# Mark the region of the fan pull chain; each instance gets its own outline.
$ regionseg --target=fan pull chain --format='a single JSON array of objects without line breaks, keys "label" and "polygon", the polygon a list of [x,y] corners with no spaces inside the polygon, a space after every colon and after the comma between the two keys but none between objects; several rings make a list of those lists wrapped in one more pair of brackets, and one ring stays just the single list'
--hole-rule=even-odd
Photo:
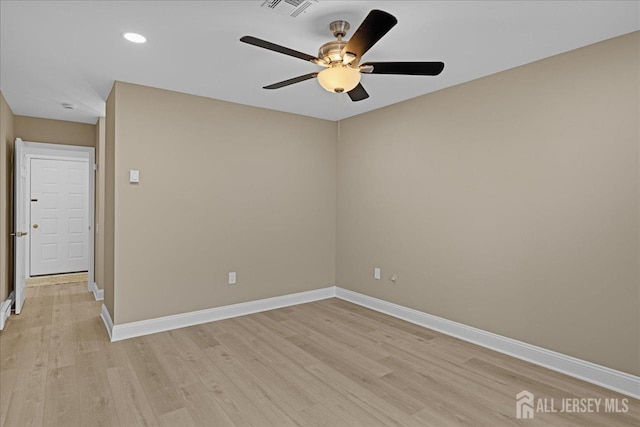
[{"label": "fan pull chain", "polygon": [[337,138],[338,140],[338,144],[341,140],[341,118],[342,102],[342,98],[343,98],[342,94],[340,94],[335,98],[337,98],[338,108],[337,107],[338,113],[338,124],[337,128],[338,132]]}]

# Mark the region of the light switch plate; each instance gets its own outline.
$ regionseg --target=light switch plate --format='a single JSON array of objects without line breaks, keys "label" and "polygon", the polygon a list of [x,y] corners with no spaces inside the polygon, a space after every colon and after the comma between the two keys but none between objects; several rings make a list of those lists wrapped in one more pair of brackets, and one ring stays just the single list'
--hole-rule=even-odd
[{"label": "light switch plate", "polygon": [[236,284],[236,272],[229,272],[228,283],[231,285]]},{"label": "light switch plate", "polygon": [[139,183],[139,170],[130,170],[129,182],[132,183]]},{"label": "light switch plate", "polygon": [[381,277],[381,273],[380,268],[374,268],[374,277],[376,280],[380,280]]}]

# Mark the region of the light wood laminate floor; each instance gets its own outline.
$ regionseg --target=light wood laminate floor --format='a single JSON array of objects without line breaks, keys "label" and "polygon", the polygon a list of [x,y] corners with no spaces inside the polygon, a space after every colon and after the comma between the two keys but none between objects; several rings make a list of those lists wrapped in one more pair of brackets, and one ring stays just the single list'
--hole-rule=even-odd
[{"label": "light wood laminate floor", "polygon": [[336,299],[327,300],[111,343],[99,316],[101,302],[96,302],[83,284],[30,287],[23,314],[11,316],[0,336],[0,425],[4,427],[43,426],[253,426],[446,426],[559,425],[640,426],[640,403],[630,398],[628,414],[595,413],[591,414],[536,414],[533,420],[515,419],[515,394],[525,389],[540,397],[558,400],[571,397],[622,398],[626,397],[586,383]]}]

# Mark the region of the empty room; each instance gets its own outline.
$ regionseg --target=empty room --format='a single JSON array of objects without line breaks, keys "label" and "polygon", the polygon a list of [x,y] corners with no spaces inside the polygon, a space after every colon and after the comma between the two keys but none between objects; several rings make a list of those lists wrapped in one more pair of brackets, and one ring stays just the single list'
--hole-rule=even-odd
[{"label": "empty room", "polygon": [[0,427],[363,426],[640,426],[640,1],[390,1],[270,0],[214,1],[0,1]]}]

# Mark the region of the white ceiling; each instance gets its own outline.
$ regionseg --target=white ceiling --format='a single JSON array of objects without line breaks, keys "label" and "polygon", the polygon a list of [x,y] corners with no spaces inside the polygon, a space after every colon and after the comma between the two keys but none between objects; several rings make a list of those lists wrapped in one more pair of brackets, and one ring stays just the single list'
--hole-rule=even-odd
[{"label": "white ceiling", "polygon": [[[295,19],[261,8],[262,1],[188,1],[162,2],[140,1],[2,1],[0,5],[0,88],[15,114],[92,123],[105,114],[105,102],[114,80],[129,82],[326,119],[338,120],[640,29],[640,1],[321,1],[305,14]],[[313,64],[239,42],[240,36],[251,35],[314,55],[321,44],[332,39],[327,26],[332,20],[343,19],[351,22],[350,36],[370,10],[376,8],[396,15],[399,22],[365,57],[365,61],[422,60],[443,60],[447,66],[439,77],[364,75],[362,81],[371,98],[353,104],[346,94],[339,95],[326,92],[313,80],[272,91],[263,90],[262,86],[321,69]],[[129,30],[147,36],[147,44],[136,45],[124,40],[121,34]],[[77,110],[63,110],[61,103],[77,104]]]}]

